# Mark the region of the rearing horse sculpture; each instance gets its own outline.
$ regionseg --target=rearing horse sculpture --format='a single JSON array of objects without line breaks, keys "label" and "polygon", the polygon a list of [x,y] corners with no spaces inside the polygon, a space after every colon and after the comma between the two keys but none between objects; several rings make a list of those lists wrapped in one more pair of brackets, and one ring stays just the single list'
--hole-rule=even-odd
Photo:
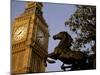
[{"label": "rearing horse sculpture", "polygon": [[57,47],[53,50],[55,51],[49,54],[48,53],[48,57],[53,58],[51,59],[57,60],[57,59],[63,62],[64,63],[61,67],[62,69],[64,66],[64,64],[68,64],[72,64],[73,67],[74,65],[75,69],[73,68],[70,69],[75,70],[77,69],[75,68],[80,69],[82,66],[83,68],[84,63],[85,65],[86,59],[86,55],[82,52],[78,51],[74,51],[70,50],[71,43],[73,40],[69,34],[67,32],[63,31],[64,32],[61,32],[53,36],[53,39],[56,40],[61,40]]}]

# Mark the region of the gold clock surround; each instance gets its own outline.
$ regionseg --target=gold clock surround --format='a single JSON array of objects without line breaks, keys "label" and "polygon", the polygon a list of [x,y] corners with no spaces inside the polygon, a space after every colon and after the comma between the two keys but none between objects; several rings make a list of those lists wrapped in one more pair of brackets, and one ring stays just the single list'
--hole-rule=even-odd
[{"label": "gold clock surround", "polygon": [[13,41],[21,41],[21,40],[26,38],[27,32],[27,27],[23,25],[23,26],[18,27],[14,33],[13,39],[15,40]]}]

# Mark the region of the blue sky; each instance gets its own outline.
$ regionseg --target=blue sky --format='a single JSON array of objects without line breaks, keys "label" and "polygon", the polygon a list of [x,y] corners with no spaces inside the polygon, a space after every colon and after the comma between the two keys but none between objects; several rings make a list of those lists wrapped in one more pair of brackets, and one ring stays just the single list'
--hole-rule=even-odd
[{"label": "blue sky", "polygon": [[[70,19],[68,18],[75,12],[76,8],[74,5],[62,4],[49,3],[45,3],[44,6],[43,10],[44,12],[44,18],[45,18],[47,23],[48,23],[49,28],[49,32],[51,36],[50,35],[49,42],[49,46],[48,51],[49,53],[55,50],[53,49],[58,45],[59,41],[56,41],[52,39],[52,36],[61,31],[66,31],[68,29],[69,31],[69,28],[66,28],[64,24],[66,19]],[[46,70],[49,71],[61,71],[60,66],[62,63],[62,61],[61,63],[58,59],[56,62],[58,63],[52,64],[48,64],[48,66]]]},{"label": "blue sky", "polygon": [[[48,3],[44,3],[43,11],[43,15],[49,27],[49,31],[50,35],[49,42],[48,53],[53,52],[54,48],[56,47],[59,42],[60,41],[56,41],[52,39],[52,36],[59,32],[64,31],[68,31],[73,37],[74,35],[70,32],[68,27],[65,27],[64,23],[66,19],[68,20],[71,15],[76,11],[76,9],[75,5],[66,4],[62,4]],[[15,0],[12,0],[12,15],[11,13],[12,17],[11,16],[12,20],[16,17],[15,16],[21,15],[23,12],[25,8],[24,4],[26,3],[24,2],[19,1],[21,2],[17,1],[16,3]],[[61,63],[58,59],[55,64],[48,64],[48,65],[46,69],[46,71],[61,71],[60,66],[62,63],[62,61]]]}]

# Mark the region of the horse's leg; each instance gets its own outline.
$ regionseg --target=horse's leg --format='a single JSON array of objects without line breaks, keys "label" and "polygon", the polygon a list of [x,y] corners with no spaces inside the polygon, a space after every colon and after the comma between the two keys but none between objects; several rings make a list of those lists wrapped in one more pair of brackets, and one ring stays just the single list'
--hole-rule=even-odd
[{"label": "horse's leg", "polygon": [[74,64],[72,64],[70,71],[72,71],[77,70],[77,66]]},{"label": "horse's leg", "polygon": [[61,53],[61,50],[60,49],[56,47],[54,51],[55,52],[53,52],[47,55],[49,56],[46,57],[49,57],[53,59],[57,60],[57,59]]},{"label": "horse's leg", "polygon": [[56,61],[52,60],[47,58],[47,62],[51,64],[56,63]]},{"label": "horse's leg", "polygon": [[64,71],[66,71],[64,64],[64,62],[61,66],[61,69]]},{"label": "horse's leg", "polygon": [[57,58],[54,52],[51,53],[47,55],[49,56],[46,57],[49,57],[53,59],[57,60]]},{"label": "horse's leg", "polygon": [[81,70],[79,69],[81,68],[79,64],[72,64],[71,69],[71,71],[77,70]]},{"label": "horse's leg", "polygon": [[[67,68],[71,68],[72,66],[71,65],[67,66],[64,66],[64,62],[61,66],[61,69],[64,71],[66,71]],[[69,70],[68,69],[68,71],[69,71]]]}]

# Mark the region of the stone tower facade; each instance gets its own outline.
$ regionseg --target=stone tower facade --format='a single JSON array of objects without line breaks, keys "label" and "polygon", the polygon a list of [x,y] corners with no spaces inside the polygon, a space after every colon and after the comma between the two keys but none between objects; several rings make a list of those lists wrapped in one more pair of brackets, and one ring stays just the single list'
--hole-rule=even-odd
[{"label": "stone tower facade", "polygon": [[43,9],[43,4],[39,2],[26,2],[25,5],[25,9],[23,13],[19,16],[16,17],[12,25],[12,42],[11,59],[11,70],[12,74],[26,73],[30,73],[45,72],[45,60],[48,53],[47,48],[48,50],[48,38],[49,34],[48,30],[48,26],[44,18],[43,19],[43,14],[42,7]]}]

